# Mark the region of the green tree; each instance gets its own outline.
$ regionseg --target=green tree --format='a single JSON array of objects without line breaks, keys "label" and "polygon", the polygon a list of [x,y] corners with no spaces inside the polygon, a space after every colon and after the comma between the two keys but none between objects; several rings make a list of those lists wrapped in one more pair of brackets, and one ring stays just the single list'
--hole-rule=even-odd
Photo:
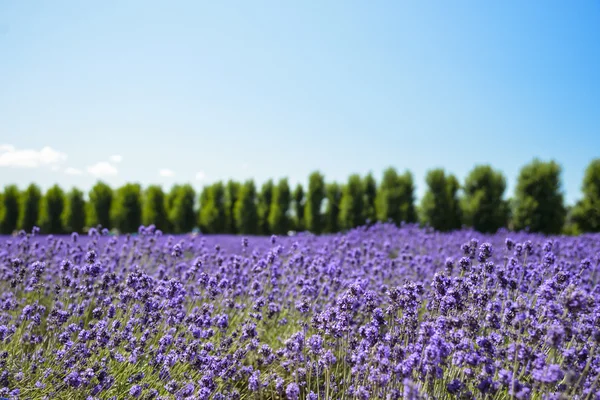
[{"label": "green tree", "polygon": [[293,193],[293,203],[294,219],[295,231],[303,231],[305,228],[305,223],[304,212],[306,199],[305,198],[304,190],[300,182],[296,187]]},{"label": "green tree", "polygon": [[50,187],[43,198],[41,210],[41,228],[44,233],[53,234],[60,234],[64,233],[63,218],[63,214],[65,207],[65,195],[62,189],[57,185]]},{"label": "green tree", "polygon": [[174,231],[170,220],[170,215],[175,206],[175,202],[177,197],[178,196],[181,185],[175,184],[171,189],[166,196],[166,208],[167,214],[169,218],[169,225],[170,231]]},{"label": "green tree", "polygon": [[89,193],[88,210],[87,214],[88,220],[87,226],[94,227],[99,225],[107,229],[111,229],[112,225],[111,220],[111,211],[113,200],[113,192],[112,188],[103,182],[97,182],[93,187]]},{"label": "green tree", "polygon": [[121,233],[132,233],[137,231],[141,224],[142,220],[141,188],[139,184],[132,183],[128,183],[116,190],[115,195],[114,203],[111,209],[111,215],[114,228],[115,226]]},{"label": "green tree", "polygon": [[258,233],[258,215],[256,201],[256,188],[254,182],[251,180],[247,180],[243,185],[239,193],[238,199],[235,205],[234,211],[236,223],[236,229],[239,234],[253,235]]},{"label": "green tree", "polygon": [[225,188],[221,182],[217,182],[210,186],[205,187],[204,198],[201,198],[201,205],[199,215],[199,223],[202,231],[208,233],[224,233],[227,229],[226,194]]},{"label": "green tree", "polygon": [[369,220],[371,223],[376,221],[377,217],[376,210],[377,185],[375,179],[370,172],[364,179],[364,201],[365,205],[364,216],[365,220]]},{"label": "green tree", "polygon": [[74,187],[67,195],[66,200],[66,207],[63,213],[63,225],[68,232],[83,232],[86,222],[86,203],[84,199],[84,193]]},{"label": "green tree", "polygon": [[225,207],[226,223],[225,232],[228,233],[233,234],[237,233],[234,208],[237,201],[240,189],[240,183],[232,180],[229,180],[226,185],[225,192]]},{"label": "green tree", "polygon": [[145,191],[143,200],[142,219],[144,226],[154,225],[158,229],[164,232],[170,231],[169,221],[166,206],[166,196],[161,186],[155,185],[150,185]]},{"label": "green tree", "polygon": [[14,185],[9,185],[5,187],[0,207],[0,233],[5,234],[12,234],[17,229],[19,216],[20,202],[20,193],[18,187]]},{"label": "green tree", "polygon": [[363,225],[365,221],[364,217],[365,201],[364,203],[365,196],[363,183],[360,176],[356,174],[354,174],[349,177],[347,184],[343,187],[340,204],[339,223],[340,228],[346,230],[354,228]]},{"label": "green tree", "polygon": [[462,200],[462,205],[463,217],[466,225],[471,226],[478,231],[488,233],[495,233],[499,228],[507,226],[509,215],[509,210],[508,203],[503,199],[503,195],[506,188],[506,182],[504,176],[500,171],[495,171],[490,165],[481,165],[474,168],[466,178],[464,186],[464,196]]},{"label": "green tree", "polygon": [[451,174],[446,175],[443,169],[435,169],[428,172],[426,178],[426,182],[428,189],[422,200],[421,208],[423,222],[429,225],[439,231],[449,231],[461,228],[461,214],[460,205],[457,197],[457,193],[459,189],[459,183],[455,176]]},{"label": "green tree", "polygon": [[267,235],[271,232],[268,219],[272,201],[274,188],[273,180],[269,180],[262,185],[261,190],[258,196],[258,200],[257,209],[259,221],[259,233],[263,235]]},{"label": "green tree", "polygon": [[204,185],[201,191],[199,199],[198,223],[199,228],[203,232],[208,232],[210,229],[210,227],[206,226],[203,220],[206,219],[207,208],[210,208],[210,202],[209,198],[211,189],[211,186],[207,185]]},{"label": "green tree", "polygon": [[280,180],[274,189],[273,198],[271,205],[268,219],[270,230],[273,233],[282,235],[287,233],[291,226],[288,214],[291,201],[291,194],[289,185],[286,178]]},{"label": "green tree", "polygon": [[561,168],[555,161],[543,162],[535,158],[531,163],[524,166],[520,172],[515,193],[513,221],[515,230],[522,230],[528,227],[531,232],[538,232],[546,234],[555,234],[560,233],[566,219],[566,209],[564,205],[560,178]]},{"label": "green tree", "polygon": [[586,169],[582,185],[583,199],[577,202],[572,211],[572,220],[579,230],[583,232],[600,232],[600,158],[592,161]]},{"label": "green tree", "polygon": [[177,233],[187,233],[192,231],[196,224],[196,215],[195,206],[196,194],[192,186],[188,184],[184,185],[178,185],[173,188],[170,195],[171,203],[169,210],[169,220],[174,232]]},{"label": "green tree", "polygon": [[325,184],[323,175],[318,172],[313,172],[309,177],[308,189],[304,215],[305,219],[305,228],[309,231],[315,234],[320,234],[323,229],[323,216],[321,212],[321,208],[325,197]]},{"label": "green tree", "polygon": [[402,222],[411,223],[416,222],[417,218],[415,207],[414,186],[412,174],[407,170],[403,175],[398,175],[397,171],[392,167],[388,167],[384,172],[382,181],[378,189],[376,199],[376,212],[378,220],[384,222],[391,221],[399,226]]},{"label": "green tree", "polygon": [[34,226],[38,226],[39,223],[41,202],[42,198],[42,193],[39,187],[34,184],[30,184],[25,191],[21,193],[20,209],[19,224],[19,228],[24,230],[27,232],[31,232]]},{"label": "green tree", "polygon": [[326,191],[327,205],[325,213],[325,231],[329,233],[335,233],[340,230],[339,225],[340,204],[342,196],[342,189],[338,183],[334,182],[326,185]]}]

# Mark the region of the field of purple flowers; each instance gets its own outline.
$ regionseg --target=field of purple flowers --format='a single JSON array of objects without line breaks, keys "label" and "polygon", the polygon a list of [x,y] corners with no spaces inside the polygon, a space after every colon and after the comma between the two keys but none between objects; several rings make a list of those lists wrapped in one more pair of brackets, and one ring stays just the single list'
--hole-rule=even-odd
[{"label": "field of purple flowers", "polygon": [[414,227],[379,224],[336,235],[283,237],[189,236],[168,237],[151,228],[140,228],[140,235],[114,237],[92,230],[88,236],[50,236],[24,235],[0,238],[0,397],[25,399],[393,399],[600,399],[600,354],[596,351],[600,338],[600,235],[550,238],[504,231],[490,237],[469,230],[443,234]]}]

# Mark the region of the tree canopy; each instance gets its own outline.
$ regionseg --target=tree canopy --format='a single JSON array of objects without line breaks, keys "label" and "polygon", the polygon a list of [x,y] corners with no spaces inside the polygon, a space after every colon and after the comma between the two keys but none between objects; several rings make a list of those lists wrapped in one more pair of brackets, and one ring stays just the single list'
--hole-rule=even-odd
[{"label": "tree canopy", "polygon": [[457,195],[459,188],[459,183],[455,176],[451,174],[446,174],[443,169],[433,169],[427,173],[426,178],[427,190],[422,200],[421,206],[422,218],[423,222],[437,230],[442,231],[449,231],[461,228],[461,212]]},{"label": "tree canopy", "polygon": [[463,189],[464,194],[462,204],[463,215],[465,224],[481,232],[492,233],[496,232],[499,228],[507,226],[509,215],[509,207],[507,201],[503,199],[504,192],[506,188],[506,180],[501,172],[493,170],[491,166],[487,165],[481,165],[474,168],[467,177]]},{"label": "tree canopy", "polygon": [[532,232],[538,232],[546,234],[555,234],[560,233],[565,222],[566,214],[560,180],[561,168],[555,161],[544,162],[537,158],[521,169],[518,179],[515,193],[513,221],[514,228],[518,230],[527,229]]}]

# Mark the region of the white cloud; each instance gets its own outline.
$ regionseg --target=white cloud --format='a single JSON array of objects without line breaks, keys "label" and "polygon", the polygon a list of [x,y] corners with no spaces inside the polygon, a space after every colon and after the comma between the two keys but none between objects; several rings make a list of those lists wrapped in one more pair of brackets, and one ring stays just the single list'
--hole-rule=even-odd
[{"label": "white cloud", "polygon": [[159,176],[164,177],[172,177],[175,175],[174,171],[173,171],[169,169],[161,169],[159,172]]},{"label": "white cloud", "polygon": [[113,155],[109,157],[109,160],[114,163],[118,163],[122,162],[123,158],[121,155]]},{"label": "white cloud", "polygon": [[196,180],[200,181],[204,180],[206,176],[205,177],[205,173],[204,171],[201,171],[197,172],[196,176]]},{"label": "white cloud", "polygon": [[109,163],[104,161],[95,164],[91,166],[87,167],[87,172],[92,175],[96,177],[110,176],[114,176],[118,174],[117,168]]},{"label": "white cloud", "polygon": [[29,168],[35,168],[43,166],[57,166],[65,162],[67,158],[66,154],[58,151],[48,146],[44,147],[40,150],[28,149],[17,149],[11,145],[0,145],[0,166],[6,167]]},{"label": "white cloud", "polygon": [[84,172],[80,170],[75,168],[69,167],[64,170],[65,174],[70,175],[82,175],[83,173]]}]

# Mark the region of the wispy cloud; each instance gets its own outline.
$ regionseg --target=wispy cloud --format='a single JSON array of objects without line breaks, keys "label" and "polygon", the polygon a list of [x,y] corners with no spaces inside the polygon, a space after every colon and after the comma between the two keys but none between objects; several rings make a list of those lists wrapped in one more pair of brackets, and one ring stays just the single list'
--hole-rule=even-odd
[{"label": "wispy cloud", "polygon": [[92,175],[96,177],[114,176],[118,174],[118,171],[116,167],[108,162],[103,161],[87,167],[87,172]]},{"label": "wispy cloud", "polygon": [[109,157],[109,160],[113,163],[118,163],[122,162],[123,158],[121,155],[113,155]]},{"label": "wispy cloud", "polygon": [[55,167],[65,162],[67,158],[66,154],[58,151],[48,146],[44,147],[40,150],[30,149],[18,149],[11,145],[0,145],[0,166],[3,167],[28,168],[36,168],[46,166]]},{"label": "wispy cloud", "polygon": [[159,176],[164,177],[172,177],[175,175],[174,171],[173,171],[169,169],[161,169],[159,172]]},{"label": "wispy cloud", "polygon": [[200,171],[196,173],[196,180],[201,181],[203,181],[206,177],[205,173],[204,171]]},{"label": "wispy cloud", "polygon": [[69,167],[64,170],[65,174],[70,175],[76,176],[84,174],[82,173],[84,172],[79,169]]}]

